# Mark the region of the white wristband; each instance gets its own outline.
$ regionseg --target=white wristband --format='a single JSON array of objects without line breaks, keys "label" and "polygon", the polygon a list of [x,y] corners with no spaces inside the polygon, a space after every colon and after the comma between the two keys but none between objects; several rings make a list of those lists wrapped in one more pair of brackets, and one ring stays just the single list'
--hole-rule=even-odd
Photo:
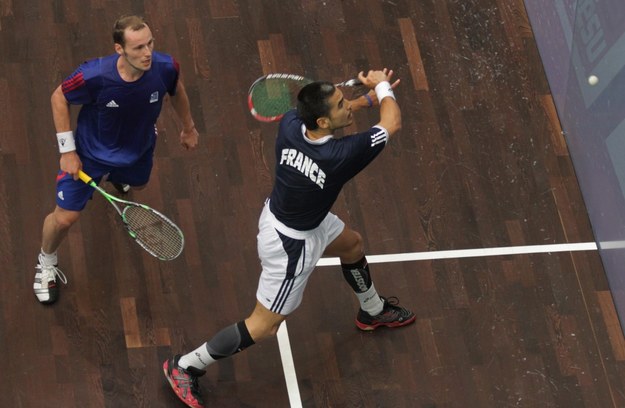
[{"label": "white wristband", "polygon": [[75,141],[72,131],[68,131],[64,132],[56,133],[59,150],[60,153],[64,153],[74,151],[76,150]]},{"label": "white wristband", "polygon": [[375,90],[377,98],[380,104],[382,102],[383,98],[388,97],[392,97],[395,101],[395,96],[391,86],[389,82],[387,81],[382,81],[375,86]]}]

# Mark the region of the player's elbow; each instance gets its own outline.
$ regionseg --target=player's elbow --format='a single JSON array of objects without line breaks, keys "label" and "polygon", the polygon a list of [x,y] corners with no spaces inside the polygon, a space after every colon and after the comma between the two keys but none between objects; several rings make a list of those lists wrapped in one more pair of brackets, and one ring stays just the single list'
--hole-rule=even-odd
[{"label": "player's elbow", "polygon": [[50,99],[52,107],[59,105],[67,104],[67,101],[60,85],[53,92]]},{"label": "player's elbow", "polygon": [[392,128],[388,131],[392,134],[396,133],[400,131],[402,126],[401,121],[402,120],[398,120],[390,127]]},{"label": "player's elbow", "polygon": [[380,124],[387,130],[390,135],[397,133],[401,129],[402,125],[401,121],[401,117],[399,115],[384,123]]},{"label": "player's elbow", "polygon": [[62,95],[62,91],[60,86],[59,86],[52,92],[50,100],[53,105],[58,98],[60,92]]}]

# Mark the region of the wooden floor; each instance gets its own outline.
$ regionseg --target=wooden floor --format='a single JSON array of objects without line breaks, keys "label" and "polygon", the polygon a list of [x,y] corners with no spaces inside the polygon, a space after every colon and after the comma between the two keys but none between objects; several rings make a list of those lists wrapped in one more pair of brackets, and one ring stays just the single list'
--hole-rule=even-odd
[{"label": "wooden floor", "polygon": [[[174,353],[185,352],[209,339],[215,331],[248,315],[254,303],[259,266],[256,251],[257,218],[272,183],[276,126],[255,122],[246,110],[246,89],[255,78],[266,72],[291,72],[338,82],[368,68],[391,67],[403,81],[397,92],[405,126],[379,159],[347,186],[333,209],[351,226],[364,234],[369,255],[479,248],[590,242],[594,240],[522,0],[296,0],[164,0],[142,1],[96,0],[0,0],[0,271],[0,354],[3,363],[0,385],[0,407],[181,407],[162,375],[161,362]],[[416,324],[402,329],[360,333],[352,324],[358,305],[336,266],[319,267],[311,281],[302,305],[288,320],[288,333],[303,407],[625,407],[625,345],[598,252],[585,251],[373,264],[372,273],[382,295],[396,295],[419,315]],[[59,165],[49,100],[53,88],[83,60],[111,53],[110,26],[124,12],[145,13],[154,30],[158,49],[172,54],[180,61],[202,146],[189,154],[178,145],[174,111],[168,105],[160,119],[156,166],[148,189],[130,195],[172,216],[185,231],[187,243],[183,256],[169,263],[152,259],[126,237],[108,203],[96,196],[60,250],[60,267],[69,279],[57,304],[47,308],[38,303],[31,289],[43,218],[54,206],[54,178]],[[209,407],[289,407],[289,401],[277,341],[271,339],[210,368],[200,382]],[[360,112],[350,130],[365,129],[376,120],[376,111]]]}]

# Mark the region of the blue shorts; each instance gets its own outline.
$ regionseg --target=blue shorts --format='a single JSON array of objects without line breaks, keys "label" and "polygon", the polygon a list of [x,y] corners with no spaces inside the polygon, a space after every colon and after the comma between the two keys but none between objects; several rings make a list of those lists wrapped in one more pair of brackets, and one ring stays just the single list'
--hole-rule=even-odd
[{"label": "blue shorts", "polygon": [[[149,180],[153,164],[153,158],[154,148],[150,148],[136,163],[129,167],[112,167],[92,160],[85,157],[81,157],[82,165],[82,170],[91,177],[98,185],[104,175],[109,174],[108,181],[119,183],[128,184],[132,186],[141,186],[146,184]],[[56,178],[56,204],[61,208],[72,211],[81,211],[86,205],[91,198],[95,190],[90,186],[79,179],[75,181],[70,174],[60,170]]]}]

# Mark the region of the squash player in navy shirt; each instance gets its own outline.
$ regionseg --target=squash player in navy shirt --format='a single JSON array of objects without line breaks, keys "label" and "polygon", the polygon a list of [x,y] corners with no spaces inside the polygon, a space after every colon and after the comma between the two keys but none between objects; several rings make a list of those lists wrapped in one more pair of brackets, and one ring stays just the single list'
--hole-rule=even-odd
[{"label": "squash player in navy shirt", "polygon": [[[259,219],[258,250],[262,268],[258,286],[256,307],[248,318],[223,329],[210,340],[186,355],[177,355],[165,361],[163,367],[165,375],[177,396],[190,407],[202,407],[203,403],[199,391],[197,377],[203,375],[207,366],[242,350],[265,338],[275,335],[282,321],[300,305],[308,278],[322,255],[340,257],[343,274],[360,302],[360,309],[356,318],[356,326],[363,330],[373,330],[380,326],[399,327],[415,322],[415,315],[397,304],[397,298],[380,298],[373,284],[365,256],[362,237],[330,211],[344,184],[366,167],[383,149],[389,137],[401,128],[401,114],[392,90],[399,82],[389,83],[393,71],[384,70],[359,74],[359,79],[372,90],[366,95],[351,102],[345,99],[341,91],[328,82],[315,82],[304,87],[298,95],[298,109],[287,113],[281,121],[276,142],[276,170],[274,187]],[[335,139],[333,132],[352,123],[352,111],[380,103],[380,122],[367,131]]]},{"label": "squash player in navy shirt", "polygon": [[[40,303],[49,304],[55,302],[58,296],[57,278],[66,284],[67,279],[57,266],[58,262],[56,251],[94,192],[93,188],[77,179],[81,169],[99,183],[104,176],[122,193],[127,191],[130,185],[140,189],[149,181],[157,135],[155,125],[161,111],[163,100],[167,94],[183,126],[179,141],[186,150],[196,148],[198,141],[198,134],[191,116],[189,100],[179,74],[179,65],[171,56],[154,51],[154,38],[146,21],[141,16],[122,16],[113,26],[114,54],[85,62],[54,91],[51,98],[53,116],[61,158],[56,188],[56,208],[44,219],[41,250],[38,260],[33,288]],[[70,126],[70,104],[82,105],[78,116],[75,139]]]}]

